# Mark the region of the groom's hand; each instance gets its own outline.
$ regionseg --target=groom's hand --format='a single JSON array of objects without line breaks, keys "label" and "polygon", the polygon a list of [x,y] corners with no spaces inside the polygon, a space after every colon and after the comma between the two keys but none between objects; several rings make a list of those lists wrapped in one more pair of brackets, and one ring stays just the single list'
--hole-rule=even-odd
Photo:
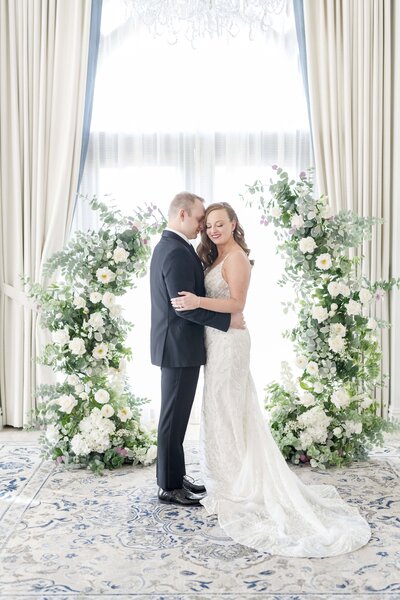
[{"label": "groom's hand", "polygon": [[246,327],[244,317],[242,312],[238,313],[233,313],[231,316],[230,328],[239,329],[245,329]]}]

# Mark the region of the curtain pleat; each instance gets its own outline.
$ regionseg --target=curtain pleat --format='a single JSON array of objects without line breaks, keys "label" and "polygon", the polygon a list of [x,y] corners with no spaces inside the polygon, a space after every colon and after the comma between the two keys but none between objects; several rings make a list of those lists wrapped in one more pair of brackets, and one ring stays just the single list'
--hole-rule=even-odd
[{"label": "curtain pleat", "polygon": [[[387,279],[395,274],[391,260],[391,245],[393,216],[392,189],[392,146],[391,135],[393,124],[392,78],[393,59],[392,30],[393,4],[391,0],[304,0],[304,18],[310,102],[311,124],[318,187],[321,192],[327,193],[334,208],[354,211],[360,215],[385,219],[384,225],[374,227],[372,240],[363,244],[362,273],[373,281]],[[384,329],[381,334],[382,352],[382,375],[390,373],[389,333]],[[390,297],[376,305],[376,318],[390,320]],[[389,388],[377,392],[383,416],[388,414]],[[392,415],[395,410],[396,397],[392,397]]]},{"label": "curtain pleat", "polygon": [[34,362],[45,340],[43,330],[38,329],[35,307],[24,298],[20,276],[29,276],[35,281],[41,281],[44,262],[64,244],[69,230],[76,193],[81,152],[83,115],[84,111],[91,8],[91,0],[2,0],[0,5],[0,199],[0,396],[6,424],[19,427],[29,420],[29,413],[35,404],[33,393],[37,383],[53,380],[54,374]]}]

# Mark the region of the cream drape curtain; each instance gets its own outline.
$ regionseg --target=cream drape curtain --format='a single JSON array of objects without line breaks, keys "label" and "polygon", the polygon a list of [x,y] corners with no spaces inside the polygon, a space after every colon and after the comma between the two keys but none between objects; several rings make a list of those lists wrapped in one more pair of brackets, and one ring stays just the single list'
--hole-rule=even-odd
[{"label": "cream drape curtain", "polygon": [[0,233],[0,392],[5,424],[20,427],[27,421],[27,415],[34,404],[33,392],[36,385],[49,377],[34,363],[41,337],[37,333],[36,315],[24,298],[20,275],[30,276],[35,281],[40,281],[42,266],[51,254],[63,246],[70,228],[79,170],[85,97],[91,9],[91,0],[1,0],[0,7]]},{"label": "cream drape curtain", "polygon": [[[391,173],[392,167],[392,83],[393,53],[392,14],[393,4],[391,0],[304,0],[304,19],[306,39],[311,121],[318,189],[327,194],[336,210],[352,210],[362,216],[382,217],[385,225],[375,227],[371,243],[364,243],[362,272],[373,281],[386,279],[393,275],[391,261],[392,193]],[[389,335],[386,329],[382,335],[382,373],[390,373]],[[389,297],[376,308],[376,318],[389,319]],[[388,387],[380,395],[381,413],[386,416],[388,412]]]}]

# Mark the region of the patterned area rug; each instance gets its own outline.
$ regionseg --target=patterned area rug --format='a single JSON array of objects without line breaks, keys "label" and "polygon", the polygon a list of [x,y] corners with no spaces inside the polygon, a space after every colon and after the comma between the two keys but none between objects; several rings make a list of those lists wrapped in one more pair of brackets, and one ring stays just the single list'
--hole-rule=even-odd
[{"label": "patterned area rug", "polygon": [[[370,460],[345,469],[316,473],[305,467],[292,467],[305,483],[333,483],[347,501],[358,506],[374,531],[370,543],[355,553],[324,559],[293,559],[271,556],[236,544],[224,535],[214,518],[207,517],[202,507],[188,509],[158,504],[153,467],[141,468],[126,467],[99,477],[83,470],[63,471],[41,460],[37,444],[11,442],[0,444],[0,599],[80,600],[85,598],[176,600],[247,600],[255,598],[287,600],[364,600],[368,598],[400,600],[400,443],[395,441],[371,454]],[[191,444],[187,449],[188,472],[196,477],[198,473],[197,447]]]}]

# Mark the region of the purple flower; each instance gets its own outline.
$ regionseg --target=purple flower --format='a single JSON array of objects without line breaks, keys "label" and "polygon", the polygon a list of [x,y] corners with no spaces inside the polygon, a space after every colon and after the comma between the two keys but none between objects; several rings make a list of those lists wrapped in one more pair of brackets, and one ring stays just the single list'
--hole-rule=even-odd
[{"label": "purple flower", "polygon": [[304,463],[308,461],[308,457],[304,454],[302,454],[299,456],[299,460]]},{"label": "purple flower", "polygon": [[383,299],[385,294],[383,289],[378,288],[376,291],[374,296],[375,300],[379,301]]},{"label": "purple flower", "polygon": [[278,165],[274,164],[273,166],[272,164],[272,169],[275,170],[279,169],[278,168]]},{"label": "purple flower", "polygon": [[61,464],[64,460],[64,456],[59,456],[56,458],[56,462],[58,465]]},{"label": "purple flower", "polygon": [[300,179],[306,179],[307,175],[306,172],[302,171],[299,174]]}]

